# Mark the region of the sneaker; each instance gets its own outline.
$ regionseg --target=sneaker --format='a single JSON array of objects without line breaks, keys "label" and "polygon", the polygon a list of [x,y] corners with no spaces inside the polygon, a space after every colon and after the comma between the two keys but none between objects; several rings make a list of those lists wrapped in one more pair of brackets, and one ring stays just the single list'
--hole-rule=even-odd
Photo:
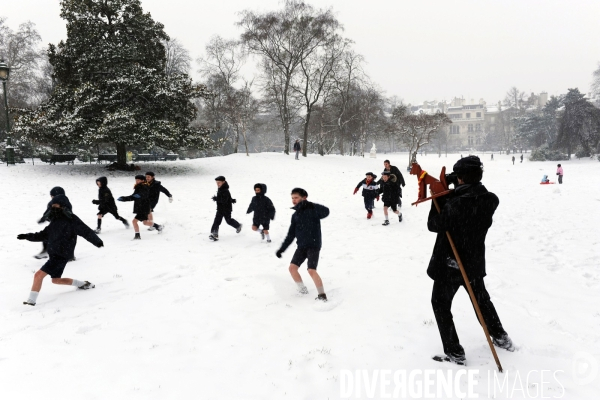
[{"label": "sneaker", "polygon": [[298,290],[299,293],[303,295],[308,294],[308,290],[306,286],[305,286]]},{"label": "sneaker", "polygon": [[156,228],[153,226],[152,226],[148,228],[148,231],[154,231]]},{"label": "sneaker", "polygon": [[48,258],[48,253],[45,251],[43,251],[38,254],[34,256],[37,260],[38,259]]},{"label": "sneaker", "polygon": [[493,344],[497,347],[502,348],[508,351],[512,352],[516,351],[512,341],[508,335],[504,334],[499,338],[492,338]]},{"label": "sneaker", "polygon": [[98,234],[101,233],[101,228],[98,228],[94,230],[94,233]]},{"label": "sneaker", "polygon": [[450,362],[458,365],[465,366],[467,365],[465,354],[446,353],[448,354],[441,355],[437,355],[433,357],[433,360],[440,362]]},{"label": "sneaker", "polygon": [[209,235],[209,239],[213,241],[218,241],[218,235],[217,233],[213,233]]},{"label": "sneaker", "polygon": [[259,232],[261,236],[261,240],[264,240],[265,239],[265,235],[263,230],[259,230],[261,231]]},{"label": "sneaker", "polygon": [[87,290],[93,288],[95,288],[95,285],[88,281],[85,281],[83,285],[78,287],[79,289],[83,290]]},{"label": "sneaker", "polygon": [[328,301],[327,297],[325,293],[321,294],[318,294],[318,297],[314,299],[317,300],[321,301],[326,302]]},{"label": "sneaker", "polygon": [[242,229],[242,226],[244,225],[240,224],[239,225],[237,229],[236,227],[236,233],[240,233]]},{"label": "sneaker", "polygon": [[31,302],[28,300],[26,301],[24,301],[23,304],[26,305],[34,306],[37,304],[33,302]]},{"label": "sneaker", "polygon": [[162,233],[163,229],[164,229],[164,225],[159,225],[158,228],[156,228],[158,232],[158,233]]},{"label": "sneaker", "polygon": [[132,240],[141,240],[141,238],[140,233],[135,233],[134,239]]},{"label": "sneaker", "polygon": [[371,219],[372,215],[372,212],[368,212],[367,215],[367,219]]},{"label": "sneaker", "polygon": [[403,219],[402,214],[399,214],[398,219],[399,217],[399,222],[402,222]]},{"label": "sneaker", "polygon": [[271,243],[272,242],[270,238],[269,240],[268,238],[267,243]]},{"label": "sneaker", "polygon": [[386,226],[390,224],[389,220],[385,220],[385,222],[381,225]]},{"label": "sneaker", "polygon": [[126,220],[124,220],[122,221],[125,227],[126,228],[128,229],[130,227],[128,221]]}]

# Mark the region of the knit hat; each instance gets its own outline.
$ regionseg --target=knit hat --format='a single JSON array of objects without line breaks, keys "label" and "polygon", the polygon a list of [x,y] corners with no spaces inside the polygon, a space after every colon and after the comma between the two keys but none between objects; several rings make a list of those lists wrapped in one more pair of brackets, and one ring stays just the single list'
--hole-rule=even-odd
[{"label": "knit hat", "polygon": [[215,181],[226,181],[226,178],[223,176],[219,176],[215,178]]},{"label": "knit hat", "polygon": [[154,177],[155,175],[155,173],[151,171],[149,171],[145,173],[145,175]]},{"label": "knit hat", "polygon": [[391,174],[391,172],[389,171],[384,171],[383,170],[382,175],[390,176]]},{"label": "knit hat", "polygon": [[144,175],[136,175],[135,178],[137,180],[141,180],[145,181],[145,179],[146,179]]},{"label": "knit hat", "polygon": [[376,175],[375,174],[371,172],[368,172],[364,175],[368,175],[371,176],[374,180],[376,177]]},{"label": "knit hat", "polygon": [[475,170],[483,170],[483,165],[480,160],[478,156],[469,156],[459,159],[453,167],[453,171],[459,174],[462,173],[466,173]]},{"label": "knit hat", "polygon": [[65,193],[64,188],[56,186],[58,187],[53,187],[50,192],[50,195],[54,197],[60,194],[65,195]]}]

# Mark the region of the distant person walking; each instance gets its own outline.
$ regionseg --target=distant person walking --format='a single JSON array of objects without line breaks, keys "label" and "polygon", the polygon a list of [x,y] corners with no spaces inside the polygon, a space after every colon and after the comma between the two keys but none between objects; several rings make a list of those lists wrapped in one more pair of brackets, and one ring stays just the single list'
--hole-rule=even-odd
[{"label": "distant person walking", "polygon": [[513,157],[512,155],[512,162],[514,166],[515,159],[514,155]]},{"label": "distant person walking", "polygon": [[494,160],[494,156],[492,152],[491,157],[492,162]]},{"label": "distant person walking", "polygon": [[523,161],[523,154],[521,154],[520,159],[520,163],[524,162]]},{"label": "distant person walking", "polygon": [[561,164],[558,164],[557,166],[557,170],[556,175],[558,176],[558,180],[559,184],[562,184],[563,174],[563,170]]},{"label": "distant person walking", "polygon": [[298,160],[299,160],[299,154],[302,149],[301,150],[301,145],[298,138],[296,140],[293,146],[293,150],[295,151],[295,159]]}]

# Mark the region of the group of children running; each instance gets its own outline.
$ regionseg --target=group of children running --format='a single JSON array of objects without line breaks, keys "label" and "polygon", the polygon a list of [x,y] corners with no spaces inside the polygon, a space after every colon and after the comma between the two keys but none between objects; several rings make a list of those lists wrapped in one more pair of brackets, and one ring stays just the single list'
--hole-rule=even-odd
[{"label": "group of children running", "polygon": [[[44,277],[50,275],[54,284],[71,285],[83,290],[96,287],[92,282],[62,277],[66,264],[75,260],[74,251],[78,235],[99,248],[105,246],[97,234],[101,233],[103,216],[110,213],[128,229],[130,223],[120,216],[106,177],[100,177],[95,181],[98,188],[98,199],[91,202],[98,206],[97,229],[92,230],[75,215],[64,190],[60,187],[55,187],[50,191],[51,199],[43,216],[38,222],[51,222],[44,230],[36,233],[19,234],[16,239],[43,242],[45,247],[35,258],[49,258],[42,268],[35,273],[30,295],[23,304],[35,307]],[[294,188],[291,194],[294,213],[289,231],[276,255],[279,259],[295,238],[298,246],[290,264],[289,271],[301,294],[309,293],[298,272],[299,267],[307,260],[309,274],[313,280],[318,292],[317,300],[327,301],[321,278],[316,271],[321,247],[321,234],[320,219],[327,217],[330,211],[327,207],[307,201],[308,194],[304,189]],[[140,240],[139,222],[151,229],[162,233],[163,226],[154,222],[153,213],[159,199],[161,192],[168,196],[170,203],[174,200],[169,191],[155,177],[154,172],[148,172],[144,175],[136,175],[133,195],[119,197],[116,201],[133,201],[135,217],[132,221],[135,233],[134,240]],[[270,221],[275,218],[275,208],[271,200],[266,196],[267,185],[258,183],[254,185],[254,195],[246,213],[254,213],[252,229],[260,234],[262,240],[271,241],[269,230]],[[232,205],[236,203],[229,191],[229,186],[224,176],[218,176],[215,180],[218,188],[217,195],[212,198],[217,204],[217,210],[209,238],[214,241],[218,240],[219,227],[223,219],[240,234],[243,225],[231,217]]]},{"label": "group of children running", "polygon": [[399,222],[402,222],[402,214],[397,207],[401,207],[402,187],[406,185],[404,179],[398,168],[391,165],[389,160],[385,160],[381,179],[376,182],[377,176],[371,172],[367,172],[365,178],[358,183],[354,190],[355,195],[362,186],[362,194],[365,208],[367,211],[367,219],[371,219],[373,214],[374,202],[375,200],[379,201],[382,195],[384,218],[383,226],[389,225],[388,209],[390,208],[398,217]]}]

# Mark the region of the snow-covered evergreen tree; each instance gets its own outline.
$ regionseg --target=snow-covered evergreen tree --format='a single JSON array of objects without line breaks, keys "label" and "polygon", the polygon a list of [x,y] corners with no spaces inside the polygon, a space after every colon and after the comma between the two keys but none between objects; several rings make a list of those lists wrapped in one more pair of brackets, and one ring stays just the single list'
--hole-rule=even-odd
[{"label": "snow-covered evergreen tree", "polygon": [[165,74],[166,52],[162,41],[169,40],[160,23],[154,21],[148,12],[144,14],[139,0],[114,0],[110,1],[90,0],[62,0],[61,17],[67,21],[67,39],[56,46],[50,45],[48,53],[57,84],[51,98],[35,110],[21,110],[14,129],[27,137],[60,145],[79,143],[84,144],[113,143],[117,146],[118,162],[125,164],[127,145],[157,146],[172,150],[187,147],[207,148],[212,145],[208,129],[191,127],[190,123],[195,119],[197,110],[191,99],[210,95],[205,86],[194,84],[186,74]]}]

